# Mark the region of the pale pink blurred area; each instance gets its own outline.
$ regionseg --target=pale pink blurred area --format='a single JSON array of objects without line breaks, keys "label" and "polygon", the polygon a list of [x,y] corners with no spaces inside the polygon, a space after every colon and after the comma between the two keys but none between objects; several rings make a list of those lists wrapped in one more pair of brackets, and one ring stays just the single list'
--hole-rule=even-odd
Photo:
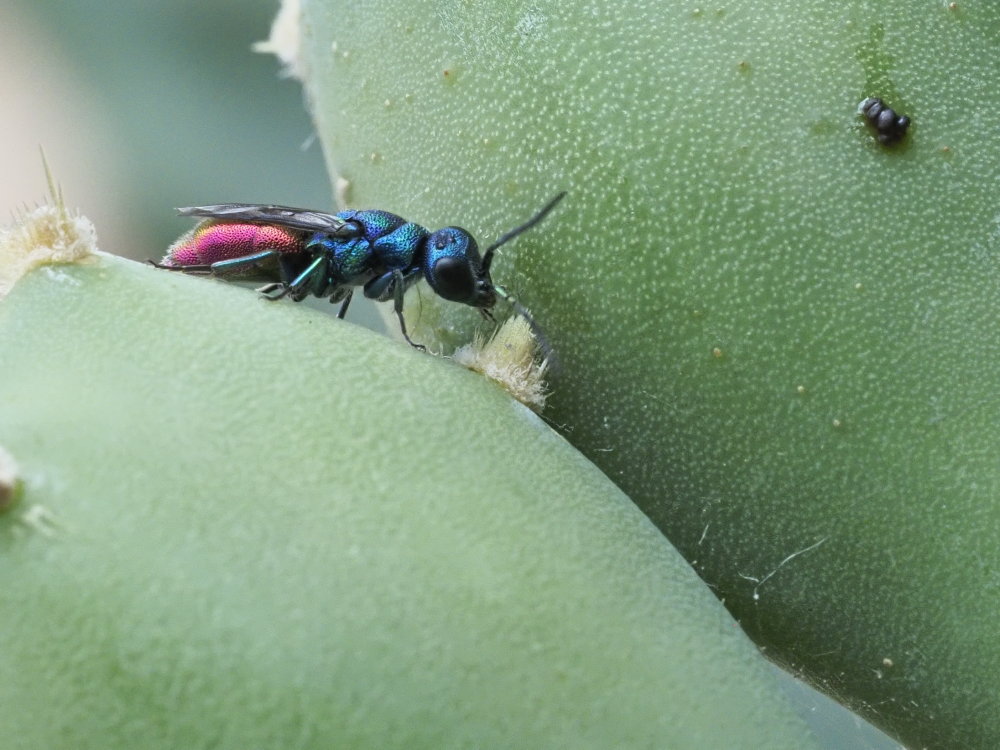
[{"label": "pale pink blurred area", "polygon": [[87,215],[96,224],[101,250],[139,257],[158,252],[159,248],[134,247],[144,236],[138,221],[128,213],[126,166],[116,143],[123,137],[106,111],[102,112],[96,82],[80,72],[42,25],[9,3],[3,11],[0,36],[3,64],[0,68],[0,95],[4,104],[0,127],[0,224],[9,224],[16,212],[48,199],[48,189],[41,153],[42,148],[56,182],[61,186],[67,207]]}]

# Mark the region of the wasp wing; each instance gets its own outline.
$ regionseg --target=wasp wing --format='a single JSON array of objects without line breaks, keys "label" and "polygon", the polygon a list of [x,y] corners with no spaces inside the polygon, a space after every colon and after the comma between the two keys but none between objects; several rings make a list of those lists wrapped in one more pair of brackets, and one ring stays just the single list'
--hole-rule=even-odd
[{"label": "wasp wing", "polygon": [[332,214],[314,210],[275,205],[232,203],[202,206],[177,208],[178,215],[200,217],[228,221],[278,225],[301,230],[327,233],[333,235],[351,236],[357,233],[354,225]]}]

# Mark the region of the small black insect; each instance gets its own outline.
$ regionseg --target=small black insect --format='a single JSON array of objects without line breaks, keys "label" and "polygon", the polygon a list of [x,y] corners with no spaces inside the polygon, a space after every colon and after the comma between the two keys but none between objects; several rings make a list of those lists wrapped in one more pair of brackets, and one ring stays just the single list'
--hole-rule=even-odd
[{"label": "small black insect", "polygon": [[910,123],[910,118],[905,115],[899,115],[892,109],[886,106],[880,98],[873,97],[865,99],[861,104],[860,112],[871,127],[875,130],[877,139],[881,144],[887,146],[892,145],[902,140]]}]

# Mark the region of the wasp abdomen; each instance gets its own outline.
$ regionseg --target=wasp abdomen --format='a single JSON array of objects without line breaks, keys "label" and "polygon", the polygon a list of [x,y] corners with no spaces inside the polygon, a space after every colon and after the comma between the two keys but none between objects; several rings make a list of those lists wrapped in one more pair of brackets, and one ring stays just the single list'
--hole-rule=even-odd
[{"label": "wasp abdomen", "polygon": [[877,139],[882,145],[891,145],[900,141],[904,136],[910,123],[910,118],[905,115],[899,115],[892,109],[886,106],[880,98],[873,97],[864,100],[859,110],[866,120],[875,130]]},{"label": "wasp abdomen", "polygon": [[302,232],[276,225],[206,221],[178,239],[168,250],[161,264],[168,266],[208,265],[221,261],[243,257],[267,250],[272,250],[281,253],[293,253],[302,252],[304,245]]}]

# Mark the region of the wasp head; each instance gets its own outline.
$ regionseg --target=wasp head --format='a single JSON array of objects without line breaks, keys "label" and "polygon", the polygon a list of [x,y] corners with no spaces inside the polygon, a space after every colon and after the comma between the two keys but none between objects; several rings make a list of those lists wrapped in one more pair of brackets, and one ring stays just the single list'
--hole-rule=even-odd
[{"label": "wasp head", "polygon": [[566,194],[562,192],[557,195],[527,222],[509,231],[487,248],[481,257],[476,241],[466,230],[456,227],[449,227],[436,231],[428,237],[424,259],[423,272],[433,290],[444,298],[479,308],[484,317],[492,319],[490,311],[500,296],[512,305],[516,313],[524,318],[530,327],[546,359],[551,363],[555,362],[554,354],[545,336],[526,308],[502,287],[496,286],[491,279],[490,270],[494,254],[498,248],[539,223]]},{"label": "wasp head", "polygon": [[443,298],[482,309],[490,309],[496,302],[496,292],[489,274],[489,269],[480,256],[475,239],[465,230],[458,227],[447,227],[431,234],[427,241],[424,274],[433,291]]}]

